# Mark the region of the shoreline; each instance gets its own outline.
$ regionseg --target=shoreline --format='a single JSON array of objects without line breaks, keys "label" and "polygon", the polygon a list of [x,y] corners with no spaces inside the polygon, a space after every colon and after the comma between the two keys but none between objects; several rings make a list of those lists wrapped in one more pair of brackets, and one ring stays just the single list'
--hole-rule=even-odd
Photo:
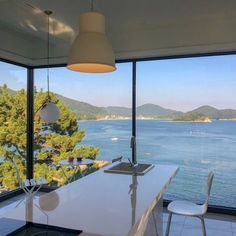
[{"label": "shoreline", "polygon": [[[164,119],[148,118],[144,118],[146,119],[135,119],[139,121],[141,120],[145,120],[147,121],[151,120],[155,121],[172,122],[178,122],[195,123],[210,123],[216,121],[236,121],[236,118],[226,119],[209,119],[209,121],[207,120],[194,120],[190,121],[180,120]],[[79,122],[97,121],[126,121],[124,120],[132,121],[132,119],[131,118],[127,119],[128,118],[121,119],[123,118],[116,119],[112,119],[112,118],[110,119],[97,119],[81,120],[76,120]]]}]

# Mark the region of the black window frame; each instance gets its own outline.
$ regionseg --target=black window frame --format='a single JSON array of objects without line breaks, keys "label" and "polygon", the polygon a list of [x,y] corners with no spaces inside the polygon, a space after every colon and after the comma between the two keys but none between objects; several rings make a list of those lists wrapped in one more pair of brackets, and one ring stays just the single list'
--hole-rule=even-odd
[{"label": "black window frame", "polygon": [[[48,68],[49,65],[31,66],[21,63],[15,62],[11,60],[0,58],[0,62],[4,62],[15,65],[20,66],[27,69],[27,153],[26,176],[28,178],[33,178],[33,173],[34,164],[33,166],[34,157],[33,152],[34,132],[33,134],[34,126],[34,70]],[[137,92],[136,83],[136,72],[137,74],[136,65],[137,62],[152,61],[178,59],[191,58],[202,57],[219,56],[236,55],[236,51],[223,51],[221,52],[217,52],[201,53],[191,54],[173,55],[153,57],[148,57],[133,59],[128,59],[116,60],[116,64],[125,63],[132,63],[132,122],[132,126],[131,130],[132,136],[136,138],[136,90]],[[236,208],[217,206],[213,205],[209,205],[208,212],[218,213],[223,214],[236,215]],[[0,195],[0,202],[8,199],[23,193],[22,189],[16,189],[16,190]],[[66,67],[66,64],[53,64],[49,66],[49,68],[53,68]],[[54,190],[55,188],[46,187],[41,189],[42,192],[48,192]],[[135,150],[133,147],[132,152],[132,160],[134,160]],[[167,206],[170,201],[164,200],[164,206]]]}]

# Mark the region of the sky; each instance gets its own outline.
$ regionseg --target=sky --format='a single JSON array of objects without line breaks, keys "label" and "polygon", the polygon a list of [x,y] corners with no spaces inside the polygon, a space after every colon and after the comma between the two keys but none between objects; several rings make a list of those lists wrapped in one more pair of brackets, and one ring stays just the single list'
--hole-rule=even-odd
[{"label": "sky", "polygon": [[[229,55],[225,56],[215,56],[153,61],[137,62],[137,105],[142,105],[148,103],[156,104],[164,107],[182,111],[188,111],[203,105],[210,105],[220,109],[229,108],[236,109],[236,55]],[[131,107],[132,67],[132,63],[119,63],[115,72],[104,74],[87,74],[70,71],[65,68],[50,68],[50,90],[67,97],[92,104],[96,106],[120,106]],[[0,84],[6,83],[11,88],[15,90],[26,87],[26,70],[19,67],[0,62]],[[37,69],[35,72],[35,85],[38,89],[42,88],[46,89],[46,69]]]}]

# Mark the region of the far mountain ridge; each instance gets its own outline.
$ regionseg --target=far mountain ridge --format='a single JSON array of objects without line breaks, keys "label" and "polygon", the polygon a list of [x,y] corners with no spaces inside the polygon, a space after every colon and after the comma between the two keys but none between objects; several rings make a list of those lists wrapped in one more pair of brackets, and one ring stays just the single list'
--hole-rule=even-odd
[{"label": "far mountain ridge", "polygon": [[[236,119],[236,109],[218,109],[212,106],[206,105],[201,106],[197,108],[187,112],[183,112],[171,109],[165,108],[161,106],[149,103],[136,107],[136,113],[138,117],[164,119],[175,119],[179,117],[182,117],[194,115],[201,115],[206,117],[210,119]],[[56,94],[60,100],[61,100],[73,110],[76,114],[79,119],[102,119],[106,117],[114,117],[112,118],[121,117],[131,117],[132,109],[127,107],[117,106],[100,107],[92,105],[88,103],[80,101],[63,96],[59,94]],[[16,91],[8,88],[9,92],[16,93]]]},{"label": "far mountain ridge", "polygon": [[201,114],[211,119],[231,119],[236,118],[236,110],[232,109],[218,109],[214,107],[207,105],[203,105],[205,106],[202,106],[186,113],[187,114],[196,113]]},{"label": "far mountain ridge", "polygon": [[[218,109],[212,106],[206,105],[201,106],[197,108],[187,112],[183,112],[176,110],[164,108],[164,107],[150,103],[149,103],[136,107],[136,113],[138,117],[155,118],[172,119],[180,117],[187,115],[188,116],[194,114],[199,114],[209,118],[210,119],[231,119],[236,118],[236,110],[232,109]],[[131,117],[132,109],[127,107],[117,106],[99,107],[92,105],[88,103],[82,102],[64,97],[65,96],[58,95],[59,99],[63,100],[68,106],[70,106],[73,111],[75,111],[79,119],[95,119],[104,118],[105,116],[124,117]]]},{"label": "far mountain ridge", "polygon": [[132,111],[132,109],[130,108],[119,106],[109,106],[103,109],[106,109],[107,113],[111,115],[120,116],[131,117]]},{"label": "far mountain ridge", "polygon": [[172,115],[174,113],[180,112],[178,111],[164,108],[158,105],[153,104],[149,103],[137,107],[137,115],[139,116],[148,117],[163,116]]}]

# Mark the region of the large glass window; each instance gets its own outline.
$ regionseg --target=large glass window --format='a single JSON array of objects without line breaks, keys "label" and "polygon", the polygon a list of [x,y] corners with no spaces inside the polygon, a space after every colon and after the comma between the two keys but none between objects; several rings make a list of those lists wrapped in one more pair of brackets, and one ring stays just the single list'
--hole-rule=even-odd
[{"label": "large glass window", "polygon": [[236,75],[235,71],[236,65],[236,56],[220,56],[164,60],[141,62],[137,63],[137,136],[138,162],[148,162],[158,164],[175,164],[179,166],[180,170],[171,187],[165,196],[168,199],[185,199],[203,202],[205,199],[203,188],[206,183],[206,178],[209,171],[213,171],[215,175],[211,197],[210,204],[219,206],[236,207],[235,197],[236,193],[236,105]]},{"label": "large glass window", "polygon": [[18,188],[20,179],[25,179],[26,156],[27,134],[26,136],[27,124],[27,118],[26,114],[27,108],[27,69],[7,63],[0,62],[0,195]]},{"label": "large glass window", "polygon": [[50,186],[60,186],[70,181],[73,175],[75,180],[81,176],[81,172],[75,172],[68,166],[59,164],[61,160],[67,160],[71,157],[75,158],[80,157],[96,160],[93,169],[97,169],[107,163],[102,160],[109,161],[123,154],[124,158],[131,158],[130,142],[131,132],[131,107],[132,63],[122,63],[117,65],[117,71],[105,74],[90,74],[73,72],[65,68],[50,68],[50,97],[56,103],[60,110],[60,118],[56,124],[50,125],[43,123],[39,116],[38,110],[45,100],[47,95],[47,69],[36,69],[34,83],[35,87],[34,100],[35,113],[34,128],[34,139],[35,143],[34,154],[35,158],[34,171],[35,177],[46,177]]}]

